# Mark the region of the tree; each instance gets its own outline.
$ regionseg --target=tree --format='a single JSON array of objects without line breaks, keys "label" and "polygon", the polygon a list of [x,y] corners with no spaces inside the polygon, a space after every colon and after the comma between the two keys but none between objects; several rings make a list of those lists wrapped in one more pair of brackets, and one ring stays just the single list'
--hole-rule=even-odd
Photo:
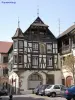
[{"label": "tree", "polygon": [[63,68],[67,70],[67,71],[72,73],[73,75],[74,83],[75,85],[75,67],[74,69],[75,61],[75,57],[73,55],[69,55],[67,56],[66,56],[64,61],[63,64],[64,64]]}]

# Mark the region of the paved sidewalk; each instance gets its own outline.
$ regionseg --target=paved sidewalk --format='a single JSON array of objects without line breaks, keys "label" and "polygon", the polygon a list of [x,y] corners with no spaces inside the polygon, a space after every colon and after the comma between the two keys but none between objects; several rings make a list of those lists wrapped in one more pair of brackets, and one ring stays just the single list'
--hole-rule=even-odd
[{"label": "paved sidewalk", "polygon": [[[40,100],[42,99],[47,100],[67,100],[65,98],[61,97],[56,97],[52,98],[54,97],[41,96],[33,94],[28,94],[24,95],[13,95],[13,98],[18,97],[29,97],[36,98],[40,98]],[[2,98],[9,98],[9,96],[2,96]]]}]

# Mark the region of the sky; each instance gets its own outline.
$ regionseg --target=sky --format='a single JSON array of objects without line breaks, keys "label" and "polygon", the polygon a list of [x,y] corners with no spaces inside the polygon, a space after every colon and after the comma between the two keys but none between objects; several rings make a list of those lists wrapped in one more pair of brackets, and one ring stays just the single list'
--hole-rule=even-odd
[{"label": "sky", "polygon": [[[75,19],[75,0],[0,0],[0,41],[12,41],[12,38],[15,33],[16,30],[18,26],[18,18],[19,16],[20,24],[20,28],[22,29],[23,33],[37,17],[37,10],[39,7],[39,16],[43,21],[43,22],[49,26],[50,31],[52,31],[52,32],[56,38],[58,35],[63,32],[68,28],[73,25],[74,25]],[[59,18],[60,20],[60,33],[59,32]],[[9,3],[3,3],[5,2],[11,2]],[[12,3],[13,2],[15,3]]]}]

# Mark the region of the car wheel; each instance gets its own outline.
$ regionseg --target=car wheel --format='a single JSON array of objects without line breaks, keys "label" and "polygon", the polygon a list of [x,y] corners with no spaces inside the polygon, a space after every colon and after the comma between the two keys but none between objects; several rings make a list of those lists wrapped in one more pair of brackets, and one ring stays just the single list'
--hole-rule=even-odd
[{"label": "car wheel", "polygon": [[75,95],[74,97],[70,100],[75,100]]},{"label": "car wheel", "polygon": [[52,93],[51,94],[52,97],[56,97],[56,93],[54,92]]}]

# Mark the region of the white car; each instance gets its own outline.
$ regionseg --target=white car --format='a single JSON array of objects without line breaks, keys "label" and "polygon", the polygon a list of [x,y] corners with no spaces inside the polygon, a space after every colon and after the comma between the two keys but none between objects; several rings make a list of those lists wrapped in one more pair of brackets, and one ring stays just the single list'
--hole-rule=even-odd
[{"label": "white car", "polygon": [[45,95],[54,97],[58,95],[63,95],[66,89],[67,88],[63,85],[55,84],[57,85],[49,85],[45,90]]}]

